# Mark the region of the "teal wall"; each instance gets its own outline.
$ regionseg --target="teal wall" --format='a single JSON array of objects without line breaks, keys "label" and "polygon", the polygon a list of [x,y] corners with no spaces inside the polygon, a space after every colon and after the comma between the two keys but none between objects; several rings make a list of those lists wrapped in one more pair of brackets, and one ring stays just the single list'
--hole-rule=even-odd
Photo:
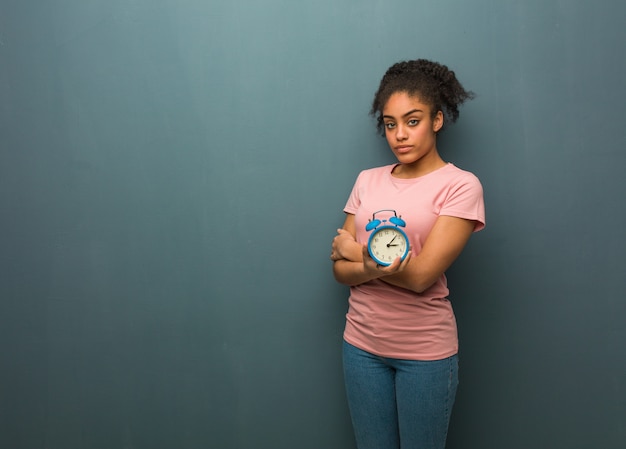
[{"label": "teal wall", "polygon": [[448,444],[452,449],[618,449],[626,445],[626,210],[625,43],[626,3],[619,1],[492,0],[428,2],[410,0],[362,1],[214,0],[0,0],[0,447],[15,449],[161,449],[354,449],[343,391],[339,350],[348,289],[334,283],[328,258],[330,241],[343,219],[342,209],[358,170],[393,160],[366,113],[383,70],[398,60],[423,57],[449,64],[477,98],[462,110],[460,121],[440,138],[443,157],[479,175],[485,187],[488,217],[487,230],[476,235],[449,274],[461,338],[461,382]]}]

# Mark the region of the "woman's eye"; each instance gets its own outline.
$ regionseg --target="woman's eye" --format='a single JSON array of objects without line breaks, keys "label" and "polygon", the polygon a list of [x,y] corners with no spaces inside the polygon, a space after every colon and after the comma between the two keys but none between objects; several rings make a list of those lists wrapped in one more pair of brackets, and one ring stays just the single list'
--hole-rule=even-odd
[{"label": "woman's eye", "polygon": [[415,119],[411,119],[411,121],[410,119],[408,123],[409,125],[410,126],[417,126],[419,124],[419,120]]},{"label": "woman's eye", "polygon": [[395,126],[395,124],[390,122],[384,124],[385,128],[389,129],[393,129]]}]

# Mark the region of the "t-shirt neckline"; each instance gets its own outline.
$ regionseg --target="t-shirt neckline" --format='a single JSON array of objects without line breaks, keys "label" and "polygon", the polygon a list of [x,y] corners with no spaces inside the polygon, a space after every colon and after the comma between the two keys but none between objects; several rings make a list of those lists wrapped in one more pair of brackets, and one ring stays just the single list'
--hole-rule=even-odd
[{"label": "t-shirt neckline", "polygon": [[387,171],[387,175],[393,182],[400,183],[412,183],[420,181],[430,176],[450,167],[454,165],[450,162],[446,162],[445,165],[423,175],[413,178],[398,178],[393,175],[393,171],[396,167],[400,165],[399,163],[393,164],[389,166],[389,170]]}]

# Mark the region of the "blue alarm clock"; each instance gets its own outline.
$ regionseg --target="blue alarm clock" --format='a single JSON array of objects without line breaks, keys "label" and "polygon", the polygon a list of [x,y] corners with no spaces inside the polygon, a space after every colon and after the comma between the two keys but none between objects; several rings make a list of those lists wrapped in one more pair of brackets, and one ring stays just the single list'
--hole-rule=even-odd
[{"label": "blue alarm clock", "polygon": [[[387,266],[391,265],[395,259],[399,257],[404,260],[408,254],[410,245],[409,240],[406,234],[401,228],[406,226],[405,221],[400,217],[398,217],[395,210],[379,210],[373,214],[372,218],[365,227],[366,231],[372,231],[368,241],[367,248],[370,255],[375,262],[380,265]],[[394,214],[387,220],[376,219],[376,215],[382,212],[391,212]]]}]

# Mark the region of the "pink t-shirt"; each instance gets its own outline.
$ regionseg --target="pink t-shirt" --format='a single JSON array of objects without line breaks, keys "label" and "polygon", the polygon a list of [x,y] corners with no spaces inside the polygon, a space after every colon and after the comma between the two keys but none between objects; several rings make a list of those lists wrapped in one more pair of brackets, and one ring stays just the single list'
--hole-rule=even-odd
[{"label": "pink t-shirt", "polygon": [[[439,360],[458,353],[458,341],[455,317],[449,300],[446,276],[442,275],[430,288],[420,294],[388,284],[380,280],[374,280],[351,288],[344,338],[349,343],[371,353],[387,357],[411,360]],[[391,173],[396,164],[361,171],[343,212],[355,215],[356,237],[358,242],[366,244],[370,234],[365,227],[376,211],[392,210],[406,222],[406,227],[402,228],[409,238],[414,256],[419,253],[438,216],[452,216],[476,221],[475,231],[482,229],[485,223],[483,192],[480,182],[476,176],[449,163],[445,166],[421,177],[410,179],[397,179]],[[378,212],[375,219],[384,220],[394,216],[394,212]]]}]

